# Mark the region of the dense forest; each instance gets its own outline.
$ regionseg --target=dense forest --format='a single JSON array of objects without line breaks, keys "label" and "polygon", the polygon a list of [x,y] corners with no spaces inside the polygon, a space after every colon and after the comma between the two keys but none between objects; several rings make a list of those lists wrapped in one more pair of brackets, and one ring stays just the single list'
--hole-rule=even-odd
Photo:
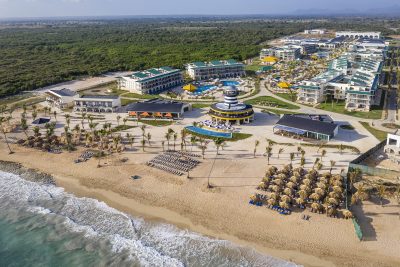
[{"label": "dense forest", "polygon": [[319,27],[343,29],[356,28],[363,29],[388,31],[383,23],[367,23],[363,20],[352,21],[329,19],[331,20],[291,19],[260,19],[222,20],[212,19],[163,19],[143,20],[133,19],[98,21],[90,23],[77,22],[73,23],[45,23],[31,27],[1,27],[0,32],[0,97],[38,88],[51,84],[72,79],[84,75],[97,75],[108,71],[127,70],[136,70],[167,65],[182,68],[185,63],[197,60],[226,59],[231,58],[242,60],[257,55],[263,42],[267,40],[294,33],[313,27]]}]

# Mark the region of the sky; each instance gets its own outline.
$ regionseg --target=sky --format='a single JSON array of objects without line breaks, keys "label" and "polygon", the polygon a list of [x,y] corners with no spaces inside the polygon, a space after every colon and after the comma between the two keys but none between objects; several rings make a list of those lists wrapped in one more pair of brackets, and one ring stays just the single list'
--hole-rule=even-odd
[{"label": "sky", "polygon": [[204,15],[225,15],[248,14],[295,14],[297,9],[321,9],[336,12],[347,10],[356,10],[361,11],[385,7],[395,6],[400,4],[399,0],[287,0],[177,0],[0,0],[0,18],[27,17],[47,17],[70,16],[103,16],[126,15],[193,15],[197,14]]}]

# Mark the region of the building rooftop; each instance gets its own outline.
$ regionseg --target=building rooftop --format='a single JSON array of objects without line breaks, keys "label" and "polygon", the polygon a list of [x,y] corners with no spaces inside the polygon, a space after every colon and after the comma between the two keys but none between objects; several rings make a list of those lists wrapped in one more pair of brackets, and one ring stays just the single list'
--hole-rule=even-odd
[{"label": "building rooftop", "polygon": [[188,66],[198,68],[207,67],[218,66],[237,65],[242,65],[244,64],[233,59],[229,59],[227,60],[213,60],[209,62],[193,62],[186,65]]},{"label": "building rooftop", "polygon": [[120,97],[117,95],[82,95],[78,98],[83,99],[81,98],[94,99],[117,99]]},{"label": "building rooftop", "polygon": [[333,135],[335,130],[338,126],[338,125],[334,123],[324,122],[322,121],[309,118],[286,114],[275,124],[278,125],[285,126],[298,129],[300,130],[304,130],[310,132],[319,133],[327,135]]},{"label": "building rooftop", "polygon": [[66,88],[62,88],[64,89],[54,90],[56,89],[51,89],[47,92],[52,93],[53,93],[60,96],[71,97],[76,95],[77,94],[76,92]]},{"label": "building rooftop", "polygon": [[124,109],[125,112],[148,112],[175,113],[181,113],[182,109],[185,104],[185,103],[174,101],[166,100],[155,98],[156,99],[151,99],[146,101],[128,104]]},{"label": "building rooftop", "polygon": [[145,81],[159,77],[172,73],[180,72],[180,70],[178,69],[174,69],[170,67],[166,66],[162,66],[164,67],[156,68],[152,68],[147,70],[135,72],[130,76],[127,76],[135,80],[141,81]]}]

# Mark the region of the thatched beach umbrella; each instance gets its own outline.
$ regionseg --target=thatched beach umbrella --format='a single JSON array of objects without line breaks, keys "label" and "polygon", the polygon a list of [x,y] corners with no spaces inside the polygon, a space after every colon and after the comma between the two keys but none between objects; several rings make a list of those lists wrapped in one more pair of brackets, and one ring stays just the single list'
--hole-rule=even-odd
[{"label": "thatched beach umbrella", "polygon": [[291,203],[291,199],[292,200],[290,196],[286,195],[282,195],[284,196],[281,196],[281,201],[284,201],[289,203],[290,201]]},{"label": "thatched beach umbrella", "polygon": [[312,200],[319,201],[321,199],[321,195],[317,194],[318,193],[314,193],[310,195],[309,198],[314,199]]},{"label": "thatched beach umbrella", "polygon": [[322,189],[325,190],[326,190],[327,186],[327,184],[323,182],[318,182],[317,185],[317,187]]},{"label": "thatched beach umbrella", "polygon": [[274,183],[274,184],[279,186],[283,185],[284,181],[280,179],[275,179],[271,182]]},{"label": "thatched beach umbrella", "polygon": [[339,203],[339,201],[337,199],[333,198],[329,198],[328,201],[328,203],[332,205],[336,205],[336,207]]},{"label": "thatched beach umbrella", "polygon": [[323,189],[319,188],[315,188],[314,191],[316,193],[320,195],[321,196],[325,195],[325,191]]},{"label": "thatched beach umbrella", "polygon": [[291,176],[289,180],[290,182],[294,183],[298,183],[299,179],[299,177],[293,176]]},{"label": "thatched beach umbrella", "polygon": [[341,181],[335,180],[332,182],[332,185],[342,187],[343,185]]},{"label": "thatched beach umbrella", "polygon": [[291,188],[285,188],[283,191],[284,194],[289,196],[292,195],[293,191]]},{"label": "thatched beach umbrella", "polygon": [[304,198],[299,197],[299,198],[296,199],[296,203],[299,205],[300,205],[304,206],[306,202]]},{"label": "thatched beach umbrella", "polygon": [[311,182],[311,180],[309,179],[305,179],[301,182],[305,185],[310,186]]},{"label": "thatched beach umbrella", "polygon": [[298,191],[298,194],[301,198],[306,199],[308,198],[308,192],[305,190],[302,190]]},{"label": "thatched beach umbrella", "polygon": [[258,185],[258,189],[262,190],[266,190],[267,189],[267,185],[263,182],[262,182]]},{"label": "thatched beach umbrella", "polygon": [[345,219],[349,219],[353,218],[353,216],[352,212],[346,209],[342,211],[342,213]]},{"label": "thatched beach umbrella", "polygon": [[276,193],[271,193],[269,196],[270,200],[271,199],[277,200],[278,196]]},{"label": "thatched beach umbrella", "polygon": [[281,208],[288,209],[289,209],[290,206],[289,205],[287,202],[281,201],[280,203],[279,201],[279,205]]},{"label": "thatched beach umbrella", "polygon": [[334,198],[339,199],[340,197],[341,196],[337,193],[335,192],[331,192],[328,194],[330,198]]},{"label": "thatched beach umbrella", "polygon": [[333,191],[339,194],[342,194],[343,193],[343,189],[342,188],[338,186],[334,186],[333,189]]},{"label": "thatched beach umbrella", "polygon": [[294,182],[291,181],[287,183],[286,186],[287,188],[291,188],[292,189],[296,186]]},{"label": "thatched beach umbrella", "polygon": [[322,205],[318,204],[320,203],[315,203],[315,202],[311,204],[311,211],[314,212],[320,212],[322,208]]},{"label": "thatched beach umbrella", "polygon": [[271,198],[267,200],[268,205],[273,206],[277,204],[277,203],[276,199]]}]

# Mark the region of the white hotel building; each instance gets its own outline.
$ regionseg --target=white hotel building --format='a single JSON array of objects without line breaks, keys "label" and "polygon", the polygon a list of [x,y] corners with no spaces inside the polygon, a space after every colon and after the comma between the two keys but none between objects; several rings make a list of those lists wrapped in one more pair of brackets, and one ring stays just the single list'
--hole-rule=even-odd
[{"label": "white hotel building", "polygon": [[145,94],[155,94],[168,89],[179,86],[183,83],[183,78],[182,71],[178,69],[174,69],[169,67],[162,67],[160,68],[154,68],[143,71],[135,72],[129,76],[120,77],[118,80],[118,88],[123,90],[127,90],[134,93]]},{"label": "white hotel building", "polygon": [[288,61],[292,61],[300,58],[301,56],[301,50],[302,50],[301,46],[297,45],[292,45],[288,44],[283,46],[278,47],[274,47],[266,49],[262,49],[260,55],[260,59],[270,56],[278,58],[281,60]]},{"label": "white hotel building", "polygon": [[209,62],[195,62],[187,64],[186,67],[188,74],[192,79],[197,80],[205,80],[215,78],[231,78],[243,76],[245,75],[245,65],[242,63],[232,59],[228,60],[216,60]]},{"label": "white hotel building", "polygon": [[336,37],[341,37],[341,36],[355,39],[364,38],[377,39],[381,39],[381,32],[365,32],[347,31],[340,31],[336,32]]}]

